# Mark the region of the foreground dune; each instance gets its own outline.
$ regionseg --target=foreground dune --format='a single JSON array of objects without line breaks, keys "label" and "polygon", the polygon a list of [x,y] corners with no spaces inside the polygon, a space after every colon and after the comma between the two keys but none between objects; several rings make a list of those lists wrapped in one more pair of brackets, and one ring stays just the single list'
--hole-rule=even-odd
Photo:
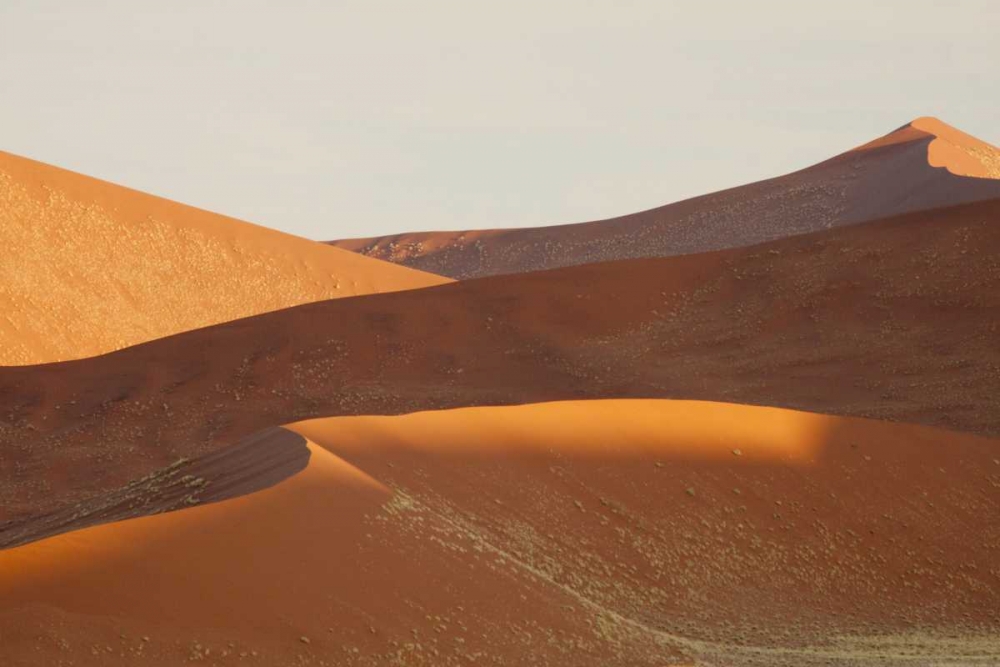
[{"label": "foreground dune", "polygon": [[443,278],[361,257],[304,239],[182,205],[9,154],[0,152],[0,244],[5,249],[0,268],[0,365],[35,364],[90,356],[187,330],[309,302],[347,296],[421,287],[446,282]]},{"label": "foreground dune", "polygon": [[[273,487],[224,502],[88,529],[0,552],[0,619],[5,665],[175,664],[193,659],[215,664],[385,665],[552,664],[706,665],[995,664],[1000,658],[1000,586],[997,575],[1000,469],[997,441],[921,427],[726,404],[636,400],[574,402],[309,421],[289,427],[310,440],[308,467]],[[226,472],[223,456],[206,479]]]},{"label": "foreground dune", "polygon": [[881,138],[802,171],[617,218],[573,225],[477,231],[406,233],[382,237],[336,241],[333,245],[369,256],[456,278],[466,278],[538,270],[602,261],[692,253],[751,244],[832,227],[866,221],[912,211],[1000,197],[1000,150],[933,118],[920,118]]},{"label": "foreground dune", "polygon": [[996,313],[1000,311],[1000,202],[988,202],[786,239],[757,247],[693,256],[619,262],[448,284],[439,287],[310,304],[158,340],[99,357],[43,366],[0,368],[0,452],[0,545],[11,545],[38,517],[54,512],[93,512],[92,495],[107,492],[185,457],[199,456],[273,425],[321,416],[400,413],[451,407],[509,404],[581,398],[638,397],[693,398],[768,405],[936,425],[990,435],[999,435],[1000,357]]}]

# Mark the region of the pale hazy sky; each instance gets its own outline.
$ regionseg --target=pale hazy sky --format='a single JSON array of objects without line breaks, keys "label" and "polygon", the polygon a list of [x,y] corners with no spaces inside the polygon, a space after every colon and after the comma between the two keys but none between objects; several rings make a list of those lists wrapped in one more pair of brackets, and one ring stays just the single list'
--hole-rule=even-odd
[{"label": "pale hazy sky", "polygon": [[794,170],[873,138],[920,115],[934,115],[991,143],[1000,143],[1000,0],[882,0],[711,2],[630,1],[286,1],[0,0],[0,149],[311,238],[328,239],[412,230],[552,224],[610,217]]}]

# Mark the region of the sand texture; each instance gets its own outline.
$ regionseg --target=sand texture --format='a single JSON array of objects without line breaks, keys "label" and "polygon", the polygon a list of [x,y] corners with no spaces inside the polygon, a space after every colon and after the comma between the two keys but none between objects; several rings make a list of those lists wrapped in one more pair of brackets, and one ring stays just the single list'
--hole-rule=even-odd
[{"label": "sand texture", "polygon": [[444,278],[370,259],[290,235],[182,205],[6,153],[0,152],[0,244],[8,250],[0,264],[0,365],[38,364],[95,355],[176,333],[304,303],[340,297],[421,287],[446,282]]},{"label": "sand texture", "polygon": [[998,489],[997,441],[922,427],[718,403],[634,400],[573,402],[441,411],[396,417],[331,418],[290,425],[311,442],[308,468],[270,488],[225,502],[88,529],[0,553],[0,616],[8,664],[107,664],[168,665],[193,660],[209,664],[402,665],[681,665],[988,665],[1000,660]]}]

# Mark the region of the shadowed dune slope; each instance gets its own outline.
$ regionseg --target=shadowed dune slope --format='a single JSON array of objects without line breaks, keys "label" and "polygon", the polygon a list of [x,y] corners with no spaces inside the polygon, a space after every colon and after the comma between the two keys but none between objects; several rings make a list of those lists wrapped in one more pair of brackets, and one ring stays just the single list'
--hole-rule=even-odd
[{"label": "shadowed dune slope", "polygon": [[78,531],[0,553],[0,620],[6,664],[177,664],[183,661],[306,665],[625,664],[814,665],[990,664],[1000,659],[1000,583],[997,570],[1000,472],[994,440],[930,428],[728,404],[637,400],[572,402],[307,421],[289,426],[311,442],[308,468],[271,488],[220,503]]},{"label": "shadowed dune slope", "polygon": [[932,118],[920,118],[879,139],[807,169],[771,179],[608,220],[550,227],[451,232],[421,232],[331,242],[337,246],[373,257],[456,278],[516,273],[618,259],[667,256],[749,245],[783,237],[925,209],[1000,197],[1000,150]]},{"label": "shadowed dune slope", "polygon": [[[5,545],[10,546],[32,542],[53,535],[94,525],[187,508],[205,503],[216,502],[266,488],[304,469],[309,459],[309,451],[303,438],[285,429],[273,427],[253,434],[228,447],[223,447],[194,458],[180,457],[168,465],[132,480],[120,488],[90,496],[85,502],[70,506],[5,527]],[[100,466],[99,456],[92,465]]]},{"label": "shadowed dune slope", "polygon": [[315,242],[193,208],[6,153],[0,152],[0,242],[6,253],[0,265],[0,365],[34,364],[96,355],[163,336],[312,301],[440,284],[446,279],[339,250]]},{"label": "shadowed dune slope", "polygon": [[997,314],[1000,308],[1000,202],[985,202],[786,239],[759,246],[693,256],[617,262],[456,283],[431,288],[310,304],[165,338],[98,357],[50,365],[0,368],[0,546],[38,517],[65,510],[186,457],[193,458],[274,425],[319,416],[402,413],[431,409],[585,398],[692,398],[767,405],[936,425],[990,435],[1000,434],[1000,352]]}]

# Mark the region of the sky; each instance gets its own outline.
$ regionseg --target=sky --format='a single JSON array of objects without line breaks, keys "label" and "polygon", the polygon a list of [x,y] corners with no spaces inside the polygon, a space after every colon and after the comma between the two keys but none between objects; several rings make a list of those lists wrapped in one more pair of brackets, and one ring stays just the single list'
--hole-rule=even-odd
[{"label": "sky", "polygon": [[665,0],[404,1],[110,0],[0,0],[0,149],[316,240],[422,230],[533,226],[607,218],[793,171],[870,140],[920,116],[933,115],[992,144],[1000,143],[1000,0],[842,0],[826,3],[785,0],[672,2]]}]

